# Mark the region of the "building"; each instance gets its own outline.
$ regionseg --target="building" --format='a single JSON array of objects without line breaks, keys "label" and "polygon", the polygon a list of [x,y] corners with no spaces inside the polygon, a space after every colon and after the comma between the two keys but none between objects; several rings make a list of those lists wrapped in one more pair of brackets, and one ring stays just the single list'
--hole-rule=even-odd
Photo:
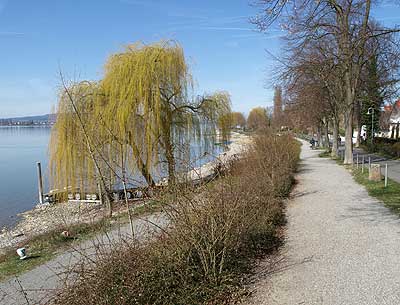
[{"label": "building", "polygon": [[386,105],[383,107],[383,111],[381,117],[380,123],[382,132],[381,135],[385,137],[394,138],[400,138],[400,99],[399,99],[392,105]]}]

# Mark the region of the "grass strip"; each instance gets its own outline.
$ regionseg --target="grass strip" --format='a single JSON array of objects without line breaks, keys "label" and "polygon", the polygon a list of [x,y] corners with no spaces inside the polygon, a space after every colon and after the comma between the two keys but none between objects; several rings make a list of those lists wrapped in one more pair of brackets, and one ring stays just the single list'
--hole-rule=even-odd
[{"label": "grass strip", "polygon": [[368,178],[368,168],[366,168],[363,174],[360,169],[353,169],[352,173],[356,182],[357,182],[365,187],[369,194],[371,196],[383,202],[385,205],[387,207],[397,214],[400,214],[400,183],[397,182],[391,179],[388,179],[388,184],[385,189],[384,180],[376,182],[377,181],[370,181]]}]

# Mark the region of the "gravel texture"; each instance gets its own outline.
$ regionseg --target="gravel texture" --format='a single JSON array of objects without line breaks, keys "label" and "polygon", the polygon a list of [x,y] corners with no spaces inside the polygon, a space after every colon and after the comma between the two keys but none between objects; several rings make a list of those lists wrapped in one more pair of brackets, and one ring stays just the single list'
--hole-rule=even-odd
[{"label": "gravel texture", "polygon": [[257,269],[253,284],[254,292],[252,296],[245,304],[291,305],[300,304],[336,304],[350,305],[377,304],[400,304],[400,222],[398,217],[393,214],[379,202],[369,196],[364,188],[355,182],[348,171],[331,160],[319,158],[318,151],[310,151],[308,143],[303,141],[302,152],[302,164],[297,178],[298,184],[288,205],[287,212],[288,221],[285,245],[279,254],[272,258],[262,261]]},{"label": "gravel texture", "polygon": [[[78,204],[59,203],[54,205],[45,205],[41,207],[38,206],[33,209],[20,214],[21,219],[16,226],[10,229],[4,228],[0,231],[0,255],[10,247],[14,247],[37,235],[42,234],[57,228],[63,227],[67,227],[74,224],[83,223],[92,223],[99,220],[105,216],[105,209],[99,204],[86,203]],[[125,206],[123,204],[120,208],[117,204],[115,210],[115,214],[119,213],[119,208],[125,210]]]}]

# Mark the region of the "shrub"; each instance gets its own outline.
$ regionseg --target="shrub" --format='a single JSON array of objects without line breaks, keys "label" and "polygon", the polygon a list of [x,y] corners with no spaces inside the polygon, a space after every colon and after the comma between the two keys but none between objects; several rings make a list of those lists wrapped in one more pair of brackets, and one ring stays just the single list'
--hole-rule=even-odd
[{"label": "shrub", "polygon": [[366,141],[363,143],[363,147],[369,152],[377,152],[385,155],[388,156],[399,158],[400,156],[400,144],[399,140],[395,139],[387,138],[376,137],[375,139],[374,137],[374,144],[372,145],[370,141]]},{"label": "shrub", "polygon": [[400,142],[398,142],[394,144],[393,143],[392,147],[393,155],[394,153],[395,157],[399,158],[400,156]]},{"label": "shrub", "polygon": [[299,158],[300,145],[289,136],[277,136],[268,134],[256,136],[249,150],[242,159],[232,164],[226,176],[210,184],[194,189],[186,187],[177,192],[166,206],[165,213],[170,218],[170,226],[164,231],[145,242],[136,242],[122,243],[113,250],[97,257],[96,264],[82,263],[75,281],[64,288],[54,300],[55,304],[221,304],[230,304],[234,292],[240,286],[243,272],[248,271],[255,257],[266,254],[277,245],[277,228],[284,222],[282,197],[288,195],[292,182],[292,176]]}]

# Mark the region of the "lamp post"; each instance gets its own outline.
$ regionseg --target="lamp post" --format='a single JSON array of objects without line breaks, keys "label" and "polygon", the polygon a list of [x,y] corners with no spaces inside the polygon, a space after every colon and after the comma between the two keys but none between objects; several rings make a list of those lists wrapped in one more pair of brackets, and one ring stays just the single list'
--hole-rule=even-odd
[{"label": "lamp post", "polygon": [[373,146],[374,132],[374,109],[373,107],[369,107],[368,110],[367,114],[370,115],[371,115],[371,143]]}]

